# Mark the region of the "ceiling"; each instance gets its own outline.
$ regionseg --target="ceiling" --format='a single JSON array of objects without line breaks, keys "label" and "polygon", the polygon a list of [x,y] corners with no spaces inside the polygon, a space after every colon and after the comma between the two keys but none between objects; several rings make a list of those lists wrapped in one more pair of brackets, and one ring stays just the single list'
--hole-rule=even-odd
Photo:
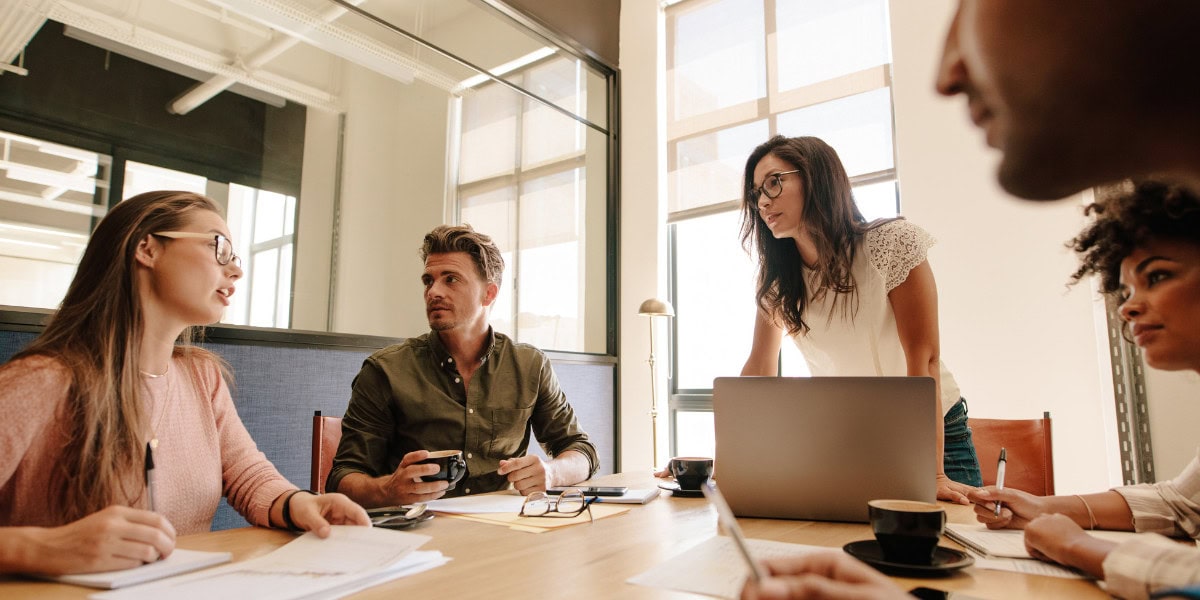
[{"label": "ceiling", "polygon": [[417,81],[451,92],[477,71],[419,44],[394,29],[398,27],[487,70],[530,53],[545,45],[483,4],[472,0],[347,0],[370,15],[364,15],[329,0],[26,0],[0,3],[0,61],[11,64],[47,18],[64,23],[72,37],[205,82],[204,87],[172,105],[172,112],[186,113],[220,91],[236,86],[265,93],[264,102],[273,97],[327,110],[341,110],[337,95],[344,60],[406,83]]}]

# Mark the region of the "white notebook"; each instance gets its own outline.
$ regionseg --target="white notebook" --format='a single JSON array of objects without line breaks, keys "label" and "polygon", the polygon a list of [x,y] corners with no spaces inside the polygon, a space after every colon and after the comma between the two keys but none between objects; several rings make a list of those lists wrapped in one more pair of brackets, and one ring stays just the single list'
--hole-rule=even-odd
[{"label": "white notebook", "polygon": [[[949,522],[946,526],[946,534],[959,543],[987,557],[1000,558],[1033,558],[1025,551],[1024,530],[1008,529],[990,530],[982,523],[965,524]],[[1126,531],[1093,530],[1086,532],[1096,537],[1120,543],[1142,534]]]},{"label": "white notebook", "polygon": [[597,502],[608,503],[645,504],[659,496],[660,492],[659,488],[654,487],[652,488],[629,488],[625,493],[620,496],[597,496]]},{"label": "white notebook", "polygon": [[72,574],[45,578],[58,582],[103,589],[115,589],[147,582],[228,562],[231,560],[231,552],[206,552],[181,549],[177,548],[165,559],[130,569],[84,574]]}]

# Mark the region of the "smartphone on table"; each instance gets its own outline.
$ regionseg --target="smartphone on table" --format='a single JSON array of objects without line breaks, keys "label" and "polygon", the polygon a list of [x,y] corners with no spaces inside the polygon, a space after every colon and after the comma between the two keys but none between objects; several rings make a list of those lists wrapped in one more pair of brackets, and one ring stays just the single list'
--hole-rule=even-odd
[{"label": "smartphone on table", "polygon": [[584,496],[617,497],[624,495],[628,491],[628,487],[618,486],[566,486],[562,487],[555,487],[547,489],[547,493],[553,495],[558,495],[567,490],[571,490],[576,489],[581,491]]}]

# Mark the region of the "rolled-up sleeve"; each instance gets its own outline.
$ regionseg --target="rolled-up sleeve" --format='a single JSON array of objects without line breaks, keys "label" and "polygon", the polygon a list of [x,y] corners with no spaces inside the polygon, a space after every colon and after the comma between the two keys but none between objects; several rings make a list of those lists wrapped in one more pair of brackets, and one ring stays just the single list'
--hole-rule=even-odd
[{"label": "rolled-up sleeve", "polygon": [[539,377],[538,397],[532,423],[536,437],[548,455],[556,457],[567,451],[574,450],[586,456],[589,462],[589,478],[599,470],[598,455],[595,446],[591,443],[587,434],[581,427],[573,409],[567,400],[548,359],[543,356]]},{"label": "rolled-up sleeve", "polygon": [[1200,537],[1200,456],[1192,460],[1180,475],[1171,480],[1156,483],[1122,487],[1113,489],[1125,499],[1133,514],[1133,527],[1135,531],[1157,533],[1173,537]]},{"label": "rolled-up sleeve", "polygon": [[1103,563],[1107,591],[1117,597],[1133,600],[1147,599],[1150,594],[1160,590],[1181,587],[1200,582],[1200,549],[1184,545],[1155,534],[1148,534],[1121,544],[1109,553]]},{"label": "rolled-up sleeve", "polygon": [[337,491],[341,479],[351,473],[360,473],[373,477],[381,476],[388,471],[389,444],[395,428],[389,382],[381,367],[370,357],[364,363],[352,384],[352,394],[342,424],[342,436],[326,486],[328,491]]}]

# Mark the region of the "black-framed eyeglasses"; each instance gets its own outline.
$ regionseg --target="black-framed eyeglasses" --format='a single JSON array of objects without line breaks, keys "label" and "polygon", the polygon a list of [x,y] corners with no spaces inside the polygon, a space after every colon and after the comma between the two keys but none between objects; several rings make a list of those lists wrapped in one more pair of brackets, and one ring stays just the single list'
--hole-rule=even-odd
[{"label": "black-framed eyeglasses", "polygon": [[795,170],[773,173],[765,177],[762,184],[758,187],[751,190],[749,200],[756,205],[763,194],[768,198],[773,199],[779,196],[783,189],[781,178],[784,175],[799,173],[799,169]]},{"label": "black-framed eyeglasses", "polygon": [[590,504],[595,501],[596,497],[585,497],[581,490],[575,489],[568,489],[556,498],[550,496],[544,492],[533,492],[526,497],[520,512],[520,516],[535,517],[553,517],[572,518],[586,511],[590,521],[594,521],[590,508]]},{"label": "black-framed eyeglasses", "polygon": [[215,258],[218,264],[223,266],[227,265],[231,262],[240,269],[242,265],[240,257],[234,254],[232,242],[222,234],[218,234],[194,232],[167,231],[153,233],[152,235],[176,239],[182,238],[213,239],[215,243]]}]

